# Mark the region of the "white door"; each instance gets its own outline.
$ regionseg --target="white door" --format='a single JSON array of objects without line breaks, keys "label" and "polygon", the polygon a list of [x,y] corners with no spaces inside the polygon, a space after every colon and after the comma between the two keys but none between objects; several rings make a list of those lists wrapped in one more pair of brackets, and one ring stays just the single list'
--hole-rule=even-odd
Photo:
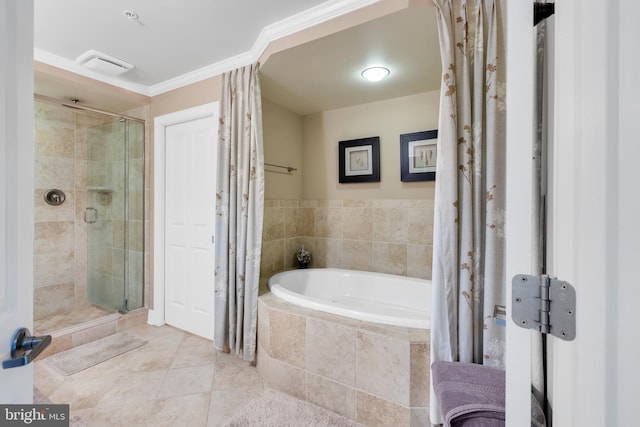
[{"label": "white door", "polygon": [[[640,15],[640,5],[634,1],[568,0],[556,3],[553,45],[553,146],[550,163],[551,168],[548,261],[549,273],[571,283],[577,290],[576,340],[568,342],[552,337],[548,337],[549,397],[552,409],[551,425],[558,427],[636,425],[637,387],[640,376],[637,360],[640,334],[634,315],[640,295],[635,268],[640,258],[640,213],[636,159],[640,158],[640,147],[636,125],[640,114],[637,72],[640,67],[640,52],[637,47],[640,31],[635,18]],[[529,228],[530,164],[522,147],[529,147],[532,136],[533,66],[534,45],[531,30],[531,2],[509,2],[509,102],[510,156],[512,192],[508,203],[509,253],[508,275],[526,269]],[[507,348],[507,426],[529,426],[528,416],[530,348],[526,331],[509,322]]]},{"label": "white door", "polygon": [[640,155],[640,141],[637,130],[640,91],[637,81],[637,71],[640,67],[640,28],[637,24],[640,6],[636,0],[570,0],[556,3],[555,28],[555,120],[553,173],[555,194],[551,221],[554,228],[551,258],[553,274],[573,284],[577,292],[577,328],[575,342],[550,339],[551,389],[554,426],[638,426],[636,411],[640,396],[637,387],[640,376],[637,358],[640,347],[640,331],[635,320],[640,293],[636,268],[640,255],[640,198],[637,161]]},{"label": "white door", "polygon": [[214,316],[214,235],[216,160],[218,119],[217,111],[204,117],[184,119],[164,126],[164,261],[164,315],[166,323],[206,338],[213,339]]},{"label": "white door", "polygon": [[[33,124],[34,117],[33,100],[33,2],[29,0],[7,0],[0,3],[0,99],[0,358],[4,361],[10,359],[10,340],[15,329],[24,327],[33,332],[33,181],[34,159]],[[31,403],[33,398],[33,364],[20,367],[0,370],[0,403]]]}]

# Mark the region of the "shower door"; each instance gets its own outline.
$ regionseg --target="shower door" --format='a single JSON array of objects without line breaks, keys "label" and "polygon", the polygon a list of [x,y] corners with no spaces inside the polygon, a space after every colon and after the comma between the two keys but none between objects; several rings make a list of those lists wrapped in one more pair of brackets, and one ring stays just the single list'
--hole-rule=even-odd
[{"label": "shower door", "polygon": [[87,204],[84,210],[84,221],[87,228],[87,298],[90,303],[100,306],[107,310],[124,312],[143,306],[144,233],[144,123],[123,119],[114,119],[106,123],[92,126],[87,129]]}]

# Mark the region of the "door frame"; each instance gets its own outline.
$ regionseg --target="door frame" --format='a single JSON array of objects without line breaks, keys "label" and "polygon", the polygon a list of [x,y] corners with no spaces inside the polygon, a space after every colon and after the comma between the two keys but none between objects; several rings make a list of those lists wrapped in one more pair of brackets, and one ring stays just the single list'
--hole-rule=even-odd
[{"label": "door frame", "polygon": [[154,121],[154,172],[153,235],[154,239],[153,248],[153,308],[148,311],[148,324],[159,326],[165,324],[165,265],[164,261],[165,235],[165,195],[166,163],[165,159],[166,153],[166,128],[177,124],[209,117],[217,120],[219,113],[219,101],[210,103],[156,117]]},{"label": "door frame", "polygon": [[531,332],[516,325],[511,319],[511,278],[517,274],[532,274],[532,237],[533,211],[532,206],[534,161],[532,157],[535,132],[534,121],[534,97],[536,41],[533,24],[533,2],[524,2],[509,2],[507,9],[507,76],[508,81],[507,100],[507,140],[506,189],[506,210],[507,214],[506,229],[506,278],[507,300],[506,381],[506,425],[511,426],[526,426],[531,424]]},{"label": "door frame", "polygon": [[[33,333],[33,296],[34,292],[33,269],[34,227],[34,123],[33,22],[34,4],[32,0],[11,0],[0,3],[0,31],[3,43],[0,47],[0,191],[0,310],[0,360],[10,359],[11,336],[17,328],[26,327]],[[32,403],[34,363],[11,369],[0,369],[0,402],[4,404],[14,403],[27,404]]]}]

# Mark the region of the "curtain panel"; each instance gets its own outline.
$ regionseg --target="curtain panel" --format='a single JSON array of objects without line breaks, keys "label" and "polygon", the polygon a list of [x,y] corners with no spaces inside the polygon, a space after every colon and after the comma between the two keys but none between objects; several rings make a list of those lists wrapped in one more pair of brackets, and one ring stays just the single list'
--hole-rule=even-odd
[{"label": "curtain panel", "polygon": [[215,245],[215,305],[214,346],[219,349],[228,352],[232,350],[244,360],[254,362],[256,357],[257,311],[264,205],[264,162],[262,124],[261,95],[258,73],[258,63],[225,73],[222,77],[216,192]]},{"label": "curtain panel", "polygon": [[[443,71],[440,105],[438,152],[434,226],[433,287],[431,337],[431,361],[456,361],[480,363],[504,369],[506,330],[505,326],[506,288],[504,262],[506,119],[505,95],[506,91],[504,26],[501,0],[435,0]],[[443,422],[432,387],[430,412],[434,425]]]}]

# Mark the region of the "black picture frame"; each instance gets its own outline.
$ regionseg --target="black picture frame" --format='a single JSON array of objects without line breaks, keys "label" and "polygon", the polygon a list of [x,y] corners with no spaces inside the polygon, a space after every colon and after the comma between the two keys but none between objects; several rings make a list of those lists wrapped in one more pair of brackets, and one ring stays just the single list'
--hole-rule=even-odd
[{"label": "black picture frame", "polygon": [[431,181],[436,179],[437,142],[438,130],[423,131],[410,133],[400,135],[400,146],[401,178],[401,182]]},{"label": "black picture frame", "polygon": [[380,140],[379,136],[351,140],[339,141],[339,183],[380,182]]}]

